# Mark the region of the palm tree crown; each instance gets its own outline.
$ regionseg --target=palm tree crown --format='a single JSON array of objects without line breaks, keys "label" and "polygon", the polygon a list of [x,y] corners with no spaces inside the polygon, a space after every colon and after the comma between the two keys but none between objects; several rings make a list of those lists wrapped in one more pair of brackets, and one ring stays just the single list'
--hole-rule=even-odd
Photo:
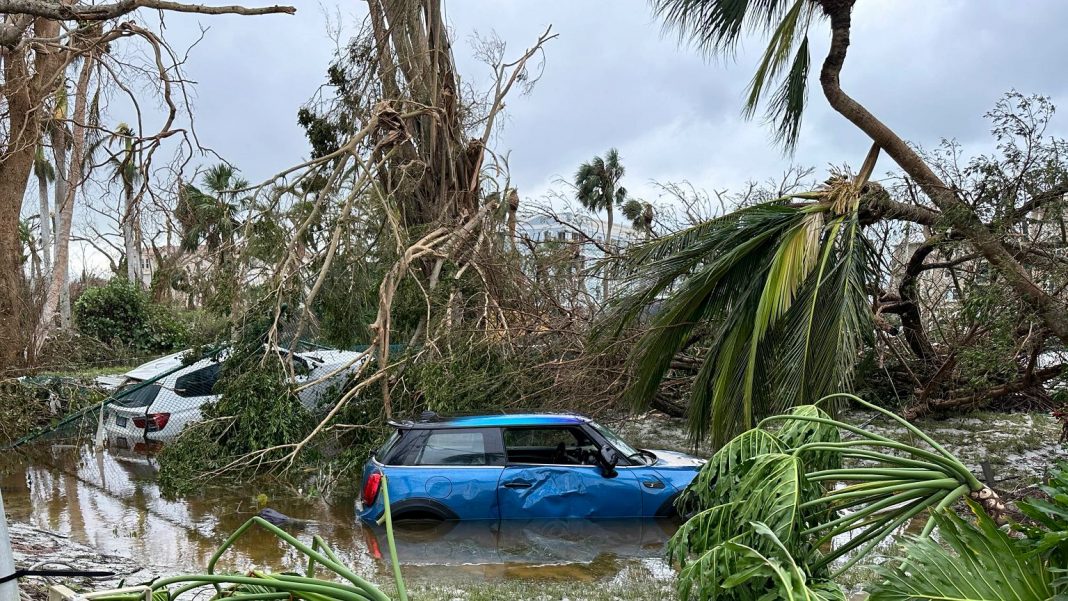
[{"label": "palm tree crown", "polygon": [[691,433],[698,441],[711,433],[713,445],[722,445],[735,434],[753,426],[756,419],[849,387],[859,351],[872,330],[867,289],[873,278],[873,255],[861,231],[858,211],[861,183],[845,178],[834,178],[821,190],[752,206],[630,249],[619,261],[628,295],[615,302],[604,321],[604,329],[617,334],[627,324],[656,312],[631,354],[636,379],[629,392],[634,403],[645,407],[653,397],[678,352],[695,336],[704,340],[699,346],[706,349],[691,392],[689,411]]},{"label": "palm tree crown", "polygon": [[591,211],[611,211],[614,205],[622,205],[628,195],[626,189],[619,184],[626,170],[621,163],[618,150],[612,148],[603,157],[595,156],[592,161],[582,164],[576,173],[575,182],[577,189],[576,196],[582,206]]}]

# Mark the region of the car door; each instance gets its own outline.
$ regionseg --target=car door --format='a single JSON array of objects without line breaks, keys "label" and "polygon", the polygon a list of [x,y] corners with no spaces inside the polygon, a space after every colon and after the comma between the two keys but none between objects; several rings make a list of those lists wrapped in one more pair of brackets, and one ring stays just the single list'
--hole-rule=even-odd
[{"label": "car door", "polygon": [[507,463],[501,475],[498,491],[501,518],[506,520],[584,518],[589,519],[635,517],[642,515],[642,499],[637,480],[629,470],[618,470],[608,478],[595,458],[599,445],[578,426],[559,427],[506,428],[503,433]]},{"label": "car door", "polygon": [[503,465],[503,453],[500,448],[500,432],[492,428],[443,428],[412,432],[413,441],[382,469],[389,477],[391,511],[396,519],[423,517],[469,520],[497,520],[499,516],[496,488],[499,481]]}]

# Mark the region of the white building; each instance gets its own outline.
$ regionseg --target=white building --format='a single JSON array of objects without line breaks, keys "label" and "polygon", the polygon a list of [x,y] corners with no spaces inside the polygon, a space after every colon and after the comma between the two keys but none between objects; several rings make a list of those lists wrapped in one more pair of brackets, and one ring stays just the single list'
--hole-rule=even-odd
[{"label": "white building", "polygon": [[[604,273],[598,269],[598,261],[605,257],[607,247],[606,243],[607,221],[587,213],[564,212],[555,214],[541,213],[525,217],[516,226],[516,246],[519,251],[530,256],[541,255],[549,259],[551,264],[547,266],[534,265],[534,278],[553,278],[562,284],[567,280],[576,288],[595,298],[600,298],[604,292],[603,281]],[[616,252],[641,240],[642,236],[625,222],[613,222],[610,248]],[[565,255],[552,257],[553,252]]]}]

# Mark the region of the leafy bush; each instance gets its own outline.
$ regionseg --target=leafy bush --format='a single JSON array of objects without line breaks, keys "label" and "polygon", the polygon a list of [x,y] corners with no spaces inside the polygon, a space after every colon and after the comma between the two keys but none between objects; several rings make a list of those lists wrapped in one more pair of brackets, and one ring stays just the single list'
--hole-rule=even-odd
[{"label": "leafy bush", "polygon": [[90,288],[80,295],[73,308],[75,322],[79,332],[108,344],[120,343],[140,349],[152,351],[169,351],[185,346],[190,336],[190,326],[168,307],[151,303],[146,293],[125,279],[115,278],[103,287]]},{"label": "leafy bush", "polygon": [[145,323],[148,313],[148,297],[127,280],[115,278],[103,287],[89,288],[76,301],[73,308],[75,323],[81,332],[107,343],[117,340],[132,342],[131,338],[135,330]]},{"label": "leafy bush", "polygon": [[[898,528],[926,509],[945,508],[965,496],[982,501],[985,510],[998,516],[1005,509],[994,492],[982,484],[948,451],[903,419],[853,396],[854,401],[894,419],[926,448],[898,442],[836,420],[814,405],[797,406],[788,414],[769,417],[720,448],[685,491],[681,508],[697,512],[678,530],[669,543],[669,553],[680,565],[679,597],[745,601],[788,598],[819,599],[845,599],[832,579],[865,557]],[[831,547],[834,538],[852,533],[847,542]],[[864,461],[859,467],[842,467],[843,460]],[[922,537],[930,535],[930,528],[925,528]],[[897,599],[927,598],[902,596]]]}]

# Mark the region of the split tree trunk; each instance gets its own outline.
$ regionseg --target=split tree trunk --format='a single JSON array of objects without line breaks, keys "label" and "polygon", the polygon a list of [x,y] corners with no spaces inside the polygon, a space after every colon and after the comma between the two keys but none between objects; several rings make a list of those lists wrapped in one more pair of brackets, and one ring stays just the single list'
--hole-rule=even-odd
[{"label": "split tree trunk", "polygon": [[1062,302],[1035,284],[1023,266],[980,219],[973,209],[939,178],[920,156],[894,132],[864,107],[841,89],[839,76],[845,60],[850,41],[851,11],[855,0],[818,0],[830,20],[832,33],[831,45],[821,71],[820,80],[825,95],[833,109],[846,118],[877,143],[922,190],[941,211],[941,219],[968,240],[993,266],[1020,298],[1032,308],[1050,330],[1063,342],[1068,343],[1068,311]]}]

